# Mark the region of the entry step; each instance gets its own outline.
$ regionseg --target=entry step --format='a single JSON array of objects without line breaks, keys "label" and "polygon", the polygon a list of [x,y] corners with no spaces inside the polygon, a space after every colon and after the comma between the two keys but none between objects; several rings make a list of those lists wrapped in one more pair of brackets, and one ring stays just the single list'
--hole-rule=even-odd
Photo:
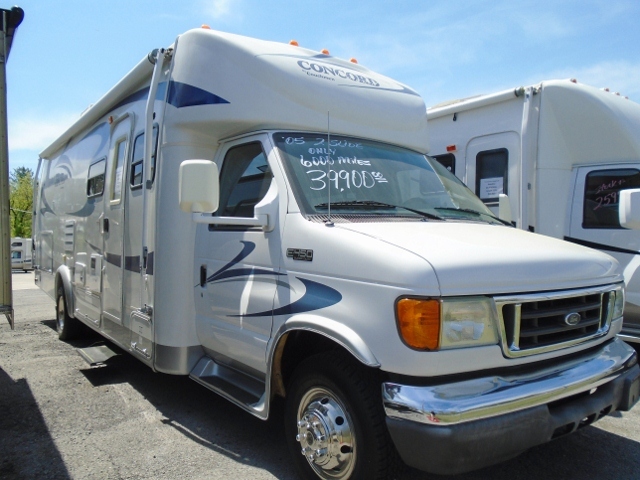
[{"label": "entry step", "polygon": [[119,355],[119,353],[112,350],[109,346],[105,345],[98,345],[100,346],[95,346],[83,348],[78,348],[77,351],[84,360],[92,367],[97,366],[104,366],[106,361],[115,356]]}]

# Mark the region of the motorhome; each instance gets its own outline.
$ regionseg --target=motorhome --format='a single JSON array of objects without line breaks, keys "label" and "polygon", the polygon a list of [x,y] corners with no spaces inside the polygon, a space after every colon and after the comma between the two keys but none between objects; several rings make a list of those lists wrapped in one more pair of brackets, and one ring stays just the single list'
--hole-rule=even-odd
[{"label": "motorhome", "polygon": [[[615,336],[621,331],[624,284],[615,259],[601,252],[513,228],[498,219],[459,180],[429,156],[425,101],[412,89],[356,63],[295,45],[258,40],[201,28],[182,33],[170,48],[153,50],[42,153],[35,181],[35,281],[55,302],[59,338],[69,339],[87,325],[159,373],[186,375],[259,418],[268,419],[275,397],[284,398],[284,426],[293,462],[305,478],[338,479],[387,478],[398,461],[435,473],[460,473],[511,458],[533,446],[574,431],[614,411],[630,409],[638,399],[640,372],[635,351]],[[630,220],[640,220],[635,197],[624,200]],[[84,349],[82,354],[97,361],[98,353]]]},{"label": "motorhome", "polygon": [[579,83],[575,80],[556,80],[446,103],[427,109],[430,128],[431,153],[467,184],[495,214],[499,214],[499,196],[503,195],[506,214],[518,228],[559,238],[600,250],[614,256],[619,262],[624,274],[626,289],[625,317],[621,337],[630,342],[640,344],[640,230],[623,228],[618,215],[620,191],[640,188],[640,105],[618,94]]},{"label": "motorhome", "polygon": [[22,270],[25,272],[29,271],[33,269],[32,258],[32,239],[16,237],[11,239],[11,265],[12,269],[17,269]]}]

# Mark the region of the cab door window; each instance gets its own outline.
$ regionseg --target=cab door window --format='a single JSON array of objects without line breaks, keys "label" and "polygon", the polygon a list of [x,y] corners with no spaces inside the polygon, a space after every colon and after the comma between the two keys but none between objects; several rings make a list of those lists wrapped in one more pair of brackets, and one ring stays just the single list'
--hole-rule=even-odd
[{"label": "cab door window", "polygon": [[621,229],[618,216],[619,192],[625,189],[640,188],[640,171],[632,168],[617,168],[619,169],[597,170],[587,173],[585,180],[582,227],[586,229]]},{"label": "cab door window", "polygon": [[271,183],[272,175],[260,142],[255,142],[231,148],[227,153],[225,157],[220,177],[220,204],[218,212],[219,216],[254,217],[254,206],[264,197]]}]

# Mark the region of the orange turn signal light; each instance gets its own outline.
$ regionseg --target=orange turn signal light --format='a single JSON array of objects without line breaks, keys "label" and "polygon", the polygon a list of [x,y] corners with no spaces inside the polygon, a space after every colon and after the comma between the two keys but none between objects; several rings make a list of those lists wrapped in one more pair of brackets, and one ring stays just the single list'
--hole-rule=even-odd
[{"label": "orange turn signal light", "polygon": [[435,350],[439,347],[440,333],[440,326],[441,324],[440,317],[441,308],[439,300],[428,299],[402,298],[396,304],[396,312],[399,331],[402,339],[409,347],[420,350]]}]

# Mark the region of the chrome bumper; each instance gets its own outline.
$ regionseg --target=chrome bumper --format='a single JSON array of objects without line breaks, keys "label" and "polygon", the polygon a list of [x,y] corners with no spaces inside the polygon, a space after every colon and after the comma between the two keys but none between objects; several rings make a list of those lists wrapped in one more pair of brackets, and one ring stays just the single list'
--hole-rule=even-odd
[{"label": "chrome bumper", "polygon": [[507,376],[488,376],[434,386],[411,386],[388,382],[383,383],[383,401],[386,414],[390,419],[405,420],[435,426],[447,426],[494,417],[546,404],[585,392],[593,393],[601,386],[615,379],[638,363],[634,350],[619,339],[615,339],[600,348],[574,359],[557,364],[530,374]]}]

